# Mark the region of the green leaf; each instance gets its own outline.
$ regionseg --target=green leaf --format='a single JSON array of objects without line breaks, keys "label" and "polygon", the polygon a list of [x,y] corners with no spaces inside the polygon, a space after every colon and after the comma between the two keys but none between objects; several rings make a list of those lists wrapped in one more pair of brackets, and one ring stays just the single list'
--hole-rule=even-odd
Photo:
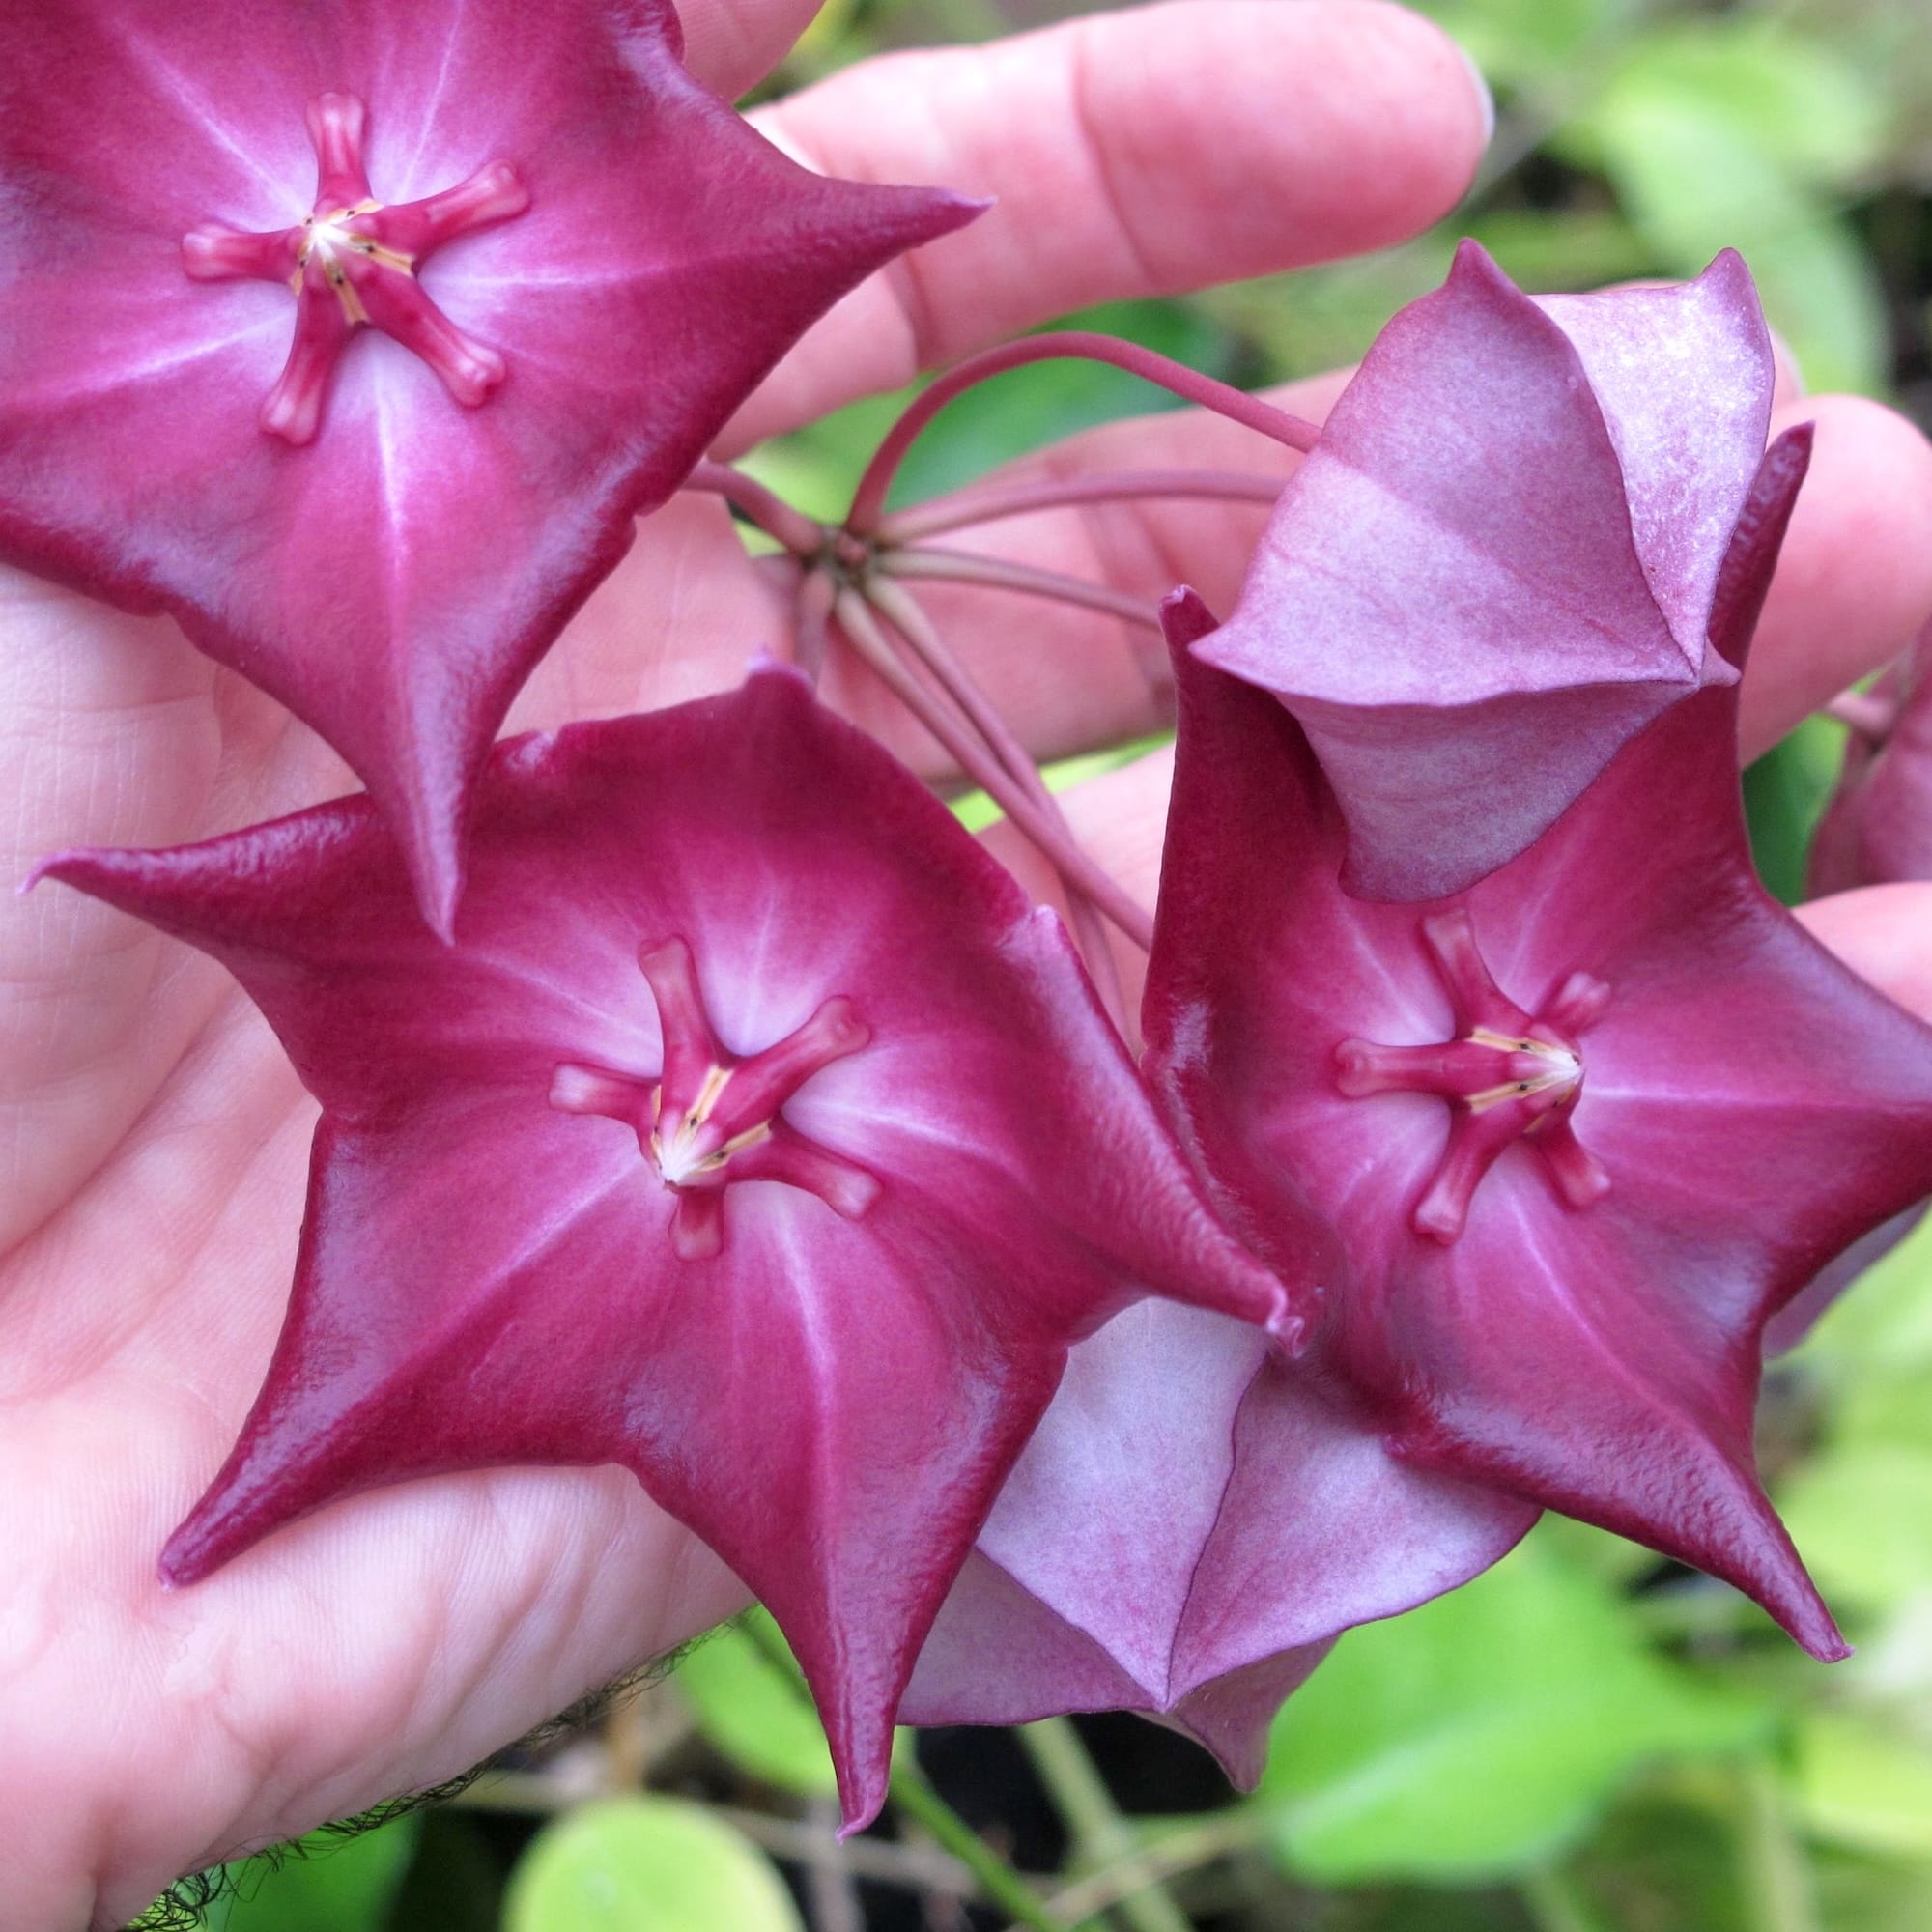
[{"label": "green leaf", "polygon": [[303,1841],[298,1853],[275,1869],[260,1861],[235,1868],[235,1892],[217,1902],[208,1917],[212,1932],[381,1932],[415,1850],[422,1821],[413,1815],[356,1836],[318,1833]]},{"label": "green leaf", "polygon": [[1888,349],[1884,302],[1873,269],[1856,238],[1810,183],[1748,126],[1713,112],[1699,92],[1640,69],[1623,74],[1564,137],[1569,152],[1601,163],[1634,227],[1672,273],[1695,274],[1720,247],[1735,246],[1745,255],[1758,280],[1768,317],[1789,341],[1812,387],[1875,390],[1883,385]]},{"label": "green leaf", "polygon": [[1885,150],[1888,117],[1882,98],[1831,43],[1767,20],[1662,21],[1629,43],[1611,90],[1637,88],[1675,95],[1707,120],[1724,123],[1801,178],[1824,186],[1843,186],[1872,165]]},{"label": "green leaf", "polygon": [[[1862,1273],[1852,1291],[1838,1298],[1807,1341],[1799,1361],[1837,1374],[1855,1402],[1865,1391],[1932,1382],[1932,1217],[1928,1217],[1911,1236]],[[1915,1434],[1915,1439],[1932,1439],[1932,1425]]]},{"label": "green leaf", "polygon": [[699,1805],[668,1798],[638,1796],[607,1799],[584,1806],[548,1826],[530,1845],[512,1876],[506,1898],[503,1932],[805,1932],[798,1913],[776,1868],[749,1839]]},{"label": "green leaf", "polygon": [[1779,1492],[1780,1513],[1822,1591],[1842,1607],[1881,1613],[1900,1607],[1913,1597],[1932,1590],[1932,1540],[1926,1533],[1932,1519],[1932,1448],[1868,1442],[1830,1447],[1804,1465]]},{"label": "green leaf", "polygon": [[1754,860],[1767,889],[1788,905],[1804,899],[1805,873],[1812,835],[1837,779],[1843,753],[1845,729],[1827,718],[1809,718],[1745,771],[1744,793]]},{"label": "green leaf", "polygon": [[1321,1883],[1351,1883],[1381,1876],[1467,1880],[1524,1872],[1583,1834],[1627,1777],[1646,1760],[1735,1750],[1759,1734],[1767,1719],[1758,1703],[1709,1688],[1653,1657],[1626,1624],[1617,1597],[1538,1535],[1479,1579],[1405,1616],[1351,1632],[1279,1718],[1259,1801],[1272,1812],[1274,1844],[1286,1863]]},{"label": "green leaf", "polygon": [[1634,12],[1633,0],[1422,0],[1422,10],[1443,24],[1495,84],[1518,85],[1540,77],[1560,75]]},{"label": "green leaf", "polygon": [[1932,1855],[1932,1753],[1924,1743],[1895,1735],[1861,1719],[1824,1712],[1804,1717],[1798,1729],[1797,1799],[1806,1823],[1814,1833],[1843,1845],[1875,1853]]},{"label": "green leaf", "polygon": [[1851,1856],[1827,1846],[1814,1861],[1818,1882],[1821,1932],[1924,1932],[1932,1923],[1932,1861]]},{"label": "green leaf", "polygon": [[821,1727],[813,1709],[772,1660],[739,1628],[727,1626],[689,1652],[680,1662],[674,1682],[693,1708],[704,1737],[751,1777],[807,1796],[836,1796],[837,1782]]}]

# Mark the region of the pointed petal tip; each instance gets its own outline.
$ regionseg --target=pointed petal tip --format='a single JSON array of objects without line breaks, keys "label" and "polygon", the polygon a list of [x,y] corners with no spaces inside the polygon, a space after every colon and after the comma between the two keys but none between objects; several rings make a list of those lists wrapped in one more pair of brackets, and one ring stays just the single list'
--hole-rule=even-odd
[{"label": "pointed petal tip", "polygon": [[775,688],[789,688],[809,697],[815,696],[810,678],[798,665],[778,655],[768,648],[760,645],[747,663],[745,682],[747,687],[768,681]]},{"label": "pointed petal tip", "polygon": [[998,197],[990,194],[974,194],[948,188],[928,188],[923,190],[934,204],[936,226],[934,236],[956,231],[992,210],[997,204]]},{"label": "pointed petal tip", "polygon": [[31,893],[43,880],[50,876],[65,879],[65,874],[62,868],[84,855],[80,850],[53,854],[37,862],[15,887],[15,896],[24,896]]},{"label": "pointed petal tip", "polygon": [[1719,250],[1694,279],[1697,284],[1711,283],[1733,293],[1756,298],[1756,284],[1748,264],[1737,248],[1728,246]]},{"label": "pointed petal tip", "polygon": [[199,1583],[220,1567],[226,1556],[209,1528],[202,1509],[198,1507],[172,1534],[157,1558],[156,1573],[164,1588],[185,1589]]},{"label": "pointed petal tip", "polygon": [[[1205,600],[1190,586],[1184,583],[1176,587],[1161,600],[1159,611],[1164,633],[1172,650],[1178,650],[1197,645],[1219,628],[1219,621]],[[1196,651],[1204,662],[1212,662],[1206,653]]]},{"label": "pointed petal tip", "polygon": [[15,888],[16,896],[25,896],[45,880],[52,880],[110,903],[119,903],[104,889],[128,856],[142,857],[146,854],[125,854],[110,848],[78,847],[56,852],[37,862]]},{"label": "pointed petal tip", "polygon": [[1787,1604],[1766,1605],[1798,1645],[1816,1661],[1828,1664],[1845,1662],[1854,1655],[1854,1648],[1846,1640],[1833,1616],[1806,1576],[1800,1572],[1800,1586]]},{"label": "pointed petal tip", "polygon": [[875,1762],[873,1753],[867,1753],[861,1761],[854,1761],[847,1752],[834,1746],[834,1756],[842,1817],[836,1835],[841,1844],[869,1828],[881,1814],[889,1794],[889,1765],[891,1747],[888,1743],[886,1764]]},{"label": "pointed petal tip", "polygon": [[434,825],[425,832],[396,827],[396,836],[404,850],[405,866],[420,916],[433,934],[445,948],[456,944],[456,917],[464,890],[465,866],[454,832],[446,823]]},{"label": "pointed petal tip", "polygon": [[1465,236],[1459,240],[1445,286],[1453,286],[1465,279],[1475,279],[1491,287],[1503,287],[1514,293],[1520,293],[1485,245],[1473,237]]}]

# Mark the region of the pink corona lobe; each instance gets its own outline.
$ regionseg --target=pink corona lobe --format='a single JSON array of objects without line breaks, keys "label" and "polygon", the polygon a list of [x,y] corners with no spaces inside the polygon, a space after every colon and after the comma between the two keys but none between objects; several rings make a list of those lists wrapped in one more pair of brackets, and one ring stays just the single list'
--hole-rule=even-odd
[{"label": "pink corona lobe", "polygon": [[261,409],[261,428],[298,446],[314,439],[335,364],[355,330],[377,327],[419,355],[462,405],[479,406],[503,381],[507,369],[499,354],[460,330],[424,293],[415,277],[416,264],[444,242],[525,212],[530,197],[507,163],[494,162],[451,188],[415,202],[388,206],[374,197],[363,159],[366,111],[354,96],[330,91],[311,101],[306,116],[318,161],[318,185],[313,210],[296,228],[249,234],[212,224],[192,231],[182,241],[184,269],[195,280],[286,280],[298,299],[296,327],[287,364]]},{"label": "pink corona lobe", "polygon": [[781,1117],[782,1106],[823,1066],[864,1049],[871,1037],[846,997],[831,998],[792,1034],[748,1058],[737,1058],[722,1045],[705,1010],[691,949],[680,937],[642,951],[639,961],[657,1004],[664,1045],[662,1074],[654,1080],[573,1062],[558,1065],[549,1093],[552,1106],[562,1112],[599,1115],[630,1124],[674,1201],[671,1231],[673,1249],[687,1261],[716,1255],[724,1245],[724,1188],[732,1179],[778,1181],[812,1194],[847,1220],[860,1217],[880,1193],[874,1176],[807,1137]]},{"label": "pink corona lobe", "polygon": [[1540,1014],[1529,1013],[1501,992],[1481,954],[1468,910],[1461,907],[1423,921],[1421,931],[1453,1004],[1458,1037],[1437,1045],[1389,1046],[1350,1037],[1336,1049],[1337,1087],[1351,1099],[1400,1092],[1439,1095],[1453,1108],[1449,1138],[1440,1165],[1411,1216],[1415,1232],[1448,1244],[1461,1236],[1479,1183],[1509,1146],[1520,1139],[1539,1154],[1559,1194],[1573,1207],[1586,1208],[1608,1191],[1609,1177],[1577,1139],[1570,1118],[1582,1093],[1585,1062],[1577,1038],[1601,1015],[1610,996],[1607,985],[1582,972],[1571,974]]}]

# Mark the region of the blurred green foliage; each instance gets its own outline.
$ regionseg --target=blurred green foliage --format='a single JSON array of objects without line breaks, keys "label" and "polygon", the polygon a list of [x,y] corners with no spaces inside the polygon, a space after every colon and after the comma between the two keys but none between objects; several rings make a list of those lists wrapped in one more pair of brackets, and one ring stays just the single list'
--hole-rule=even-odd
[{"label": "blurred green foliage", "polygon": [[[1233,1932],[1923,1932],[1932,1925],[1932,1228],[1888,1256],[1769,1379],[1764,1453],[1792,1529],[1861,1650],[1831,1671],[1804,1660],[1739,1597],[1608,1537],[1550,1520],[1485,1578],[1407,1617],[1353,1633],[1281,1715],[1262,1789],[1233,1809],[1147,1820],[1190,1915]],[[1419,0],[1475,54],[1498,95],[1497,139],[1469,202],[1434,232],[1378,256],[1173,301],[1126,302],[1080,319],[1244,384],[1298,377],[1357,358],[1392,310],[1440,281],[1458,235],[1475,233],[1525,285],[1549,288],[1693,273],[1721,246],[1742,249],[1810,386],[1858,388],[1925,410],[1932,260],[1932,16],[1925,0]],[[823,1814],[833,1784],[822,1740],[768,1646],[734,1629],[702,1645],[646,1701],[650,1749],[609,1730],[562,1761],[483,1786],[474,1803],[552,1814],[519,1857],[484,1850],[468,1815],[397,1822],[354,1842],[318,1839],[278,1868],[246,1867],[209,1922],[234,1932],[796,1932],[799,1909],[751,1838],[755,1803],[781,1835]],[[1113,369],[1050,363],[1010,375],[957,403],[912,454],[897,500],[932,497],[1062,435],[1166,402]],[[982,39],[1080,8],[1044,0],[833,0],[778,79],[787,86],[896,43]],[[1749,771],[1747,800],[1766,882],[1788,900],[1801,896],[1805,846],[1836,766],[1838,729],[1815,720]],[[756,454],[750,467],[813,515],[835,517],[903,396],[864,402]],[[734,1795],[732,1817],[636,1787]]]}]

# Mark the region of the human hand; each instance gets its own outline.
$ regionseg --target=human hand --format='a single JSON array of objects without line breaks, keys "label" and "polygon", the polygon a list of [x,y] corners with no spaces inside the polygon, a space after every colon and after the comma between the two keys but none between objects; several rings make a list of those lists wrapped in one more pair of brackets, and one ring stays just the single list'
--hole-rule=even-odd
[{"label": "human hand", "polygon": [[[178,1873],[454,1774],[601,1681],[727,1615],[744,1600],[733,1577],[618,1471],[500,1470],[402,1486],[303,1522],[193,1590],[163,1591],[154,1558],[229,1447],[266,1364],[287,1295],[313,1111],[259,1016],[209,961],[72,895],[47,890],[0,907],[0,1128],[10,1186],[0,1207],[0,1477],[11,1568],[0,1614],[1,1888],[10,1920],[37,1932],[119,1923]],[[1482,105],[1452,48],[1422,22],[1380,5],[1206,0],[1078,24],[993,48],[876,61],[762,117],[773,135],[821,165],[863,178],[943,180],[1003,197],[995,215],[854,297],[807,341],[744,414],[740,440],[788,425],[1072,306],[1270,270],[1399,239],[1447,210],[1481,150]],[[16,575],[0,582],[0,641],[12,876],[65,845],[178,842],[255,821],[346,788],[335,757],[262,696],[191,651],[169,621],[129,617]],[[515,725],[655,705],[736,679],[754,646],[780,640],[782,611],[714,500],[683,500],[660,515],[530,686]],[[691,65],[716,88],[736,92],[772,65],[803,19],[795,0],[690,8]],[[1103,738],[1144,680],[1124,657],[1082,698],[1074,677],[1039,733]],[[878,697],[853,683],[852,706],[884,717]]]}]

